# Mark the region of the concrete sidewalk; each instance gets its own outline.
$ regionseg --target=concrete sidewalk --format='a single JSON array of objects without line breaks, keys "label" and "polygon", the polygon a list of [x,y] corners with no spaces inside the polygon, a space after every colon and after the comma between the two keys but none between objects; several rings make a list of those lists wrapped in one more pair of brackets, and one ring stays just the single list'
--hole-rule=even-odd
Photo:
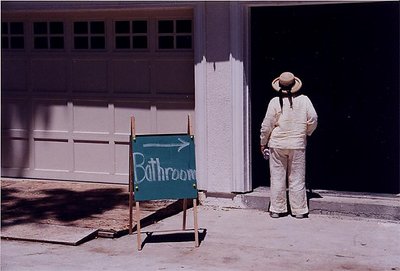
[{"label": "concrete sidewalk", "polygon": [[[2,239],[13,239],[77,245],[96,237],[119,237],[127,234],[129,222],[128,185],[108,184],[62,181],[10,179],[3,178],[1,182],[2,194],[1,208],[2,212],[1,223],[2,227],[1,234]],[[310,215],[320,214],[380,219],[400,223],[400,198],[395,195],[379,195],[352,193],[337,193],[326,191],[314,191],[309,194]],[[225,194],[199,193],[199,200],[202,205],[229,208],[267,210],[269,201],[269,190],[265,188],[258,188],[253,193],[239,194]],[[145,227],[181,212],[183,203],[174,201],[152,201],[141,203],[141,224]]]},{"label": "concrete sidewalk", "polygon": [[[400,221],[400,195],[348,192],[320,190],[307,191],[307,195],[310,214],[325,214],[343,216],[359,217],[381,219],[393,221]],[[263,210],[268,210],[270,195],[269,187],[260,187],[249,193],[235,195],[231,194],[209,193],[201,199],[204,205],[208,205],[238,208],[247,208]]]},{"label": "concrete sidewalk", "polygon": [[[195,249],[193,231],[179,232],[170,232],[170,230],[179,230],[182,224],[182,213],[177,214],[144,228],[142,233],[143,251],[137,251],[136,234],[128,235],[113,239],[98,238],[75,247],[55,244],[2,240],[2,271],[13,271],[37,270],[46,271],[69,271],[82,270],[89,271],[108,270],[112,271],[129,270],[153,271],[160,270],[233,271],[238,270],[255,271],[264,270],[273,271],[277,270],[292,271],[340,271],[344,270],[371,271],[387,271],[400,270],[400,224],[376,219],[372,219],[311,214],[309,219],[296,219],[289,216],[277,219],[270,218],[267,212],[253,209],[240,209],[200,206],[198,212],[201,241],[200,246]],[[188,213],[188,227],[193,224],[192,208]]]}]

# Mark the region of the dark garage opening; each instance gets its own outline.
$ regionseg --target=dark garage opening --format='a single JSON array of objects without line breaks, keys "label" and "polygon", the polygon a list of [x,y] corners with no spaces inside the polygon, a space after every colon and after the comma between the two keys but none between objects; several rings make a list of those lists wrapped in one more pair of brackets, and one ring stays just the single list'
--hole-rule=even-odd
[{"label": "dark garage opening", "polygon": [[311,98],[319,116],[319,126],[308,142],[307,153],[307,188],[361,192],[400,193],[399,164],[399,132],[400,128],[399,95],[399,2],[366,3],[292,6],[268,7],[251,7],[251,92],[252,166],[253,188],[260,186],[269,186],[269,171],[268,164],[262,157],[259,151],[259,130],[268,102],[275,94],[271,87],[271,81],[283,71],[291,71],[303,80],[303,93]]}]

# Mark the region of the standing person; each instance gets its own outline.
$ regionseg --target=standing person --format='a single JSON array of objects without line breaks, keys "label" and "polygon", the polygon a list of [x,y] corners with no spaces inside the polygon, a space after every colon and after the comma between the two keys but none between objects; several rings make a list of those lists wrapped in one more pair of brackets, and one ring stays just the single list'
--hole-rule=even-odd
[{"label": "standing person", "polygon": [[261,126],[261,133],[260,138],[261,148],[261,152],[269,151],[270,157],[269,159],[270,169],[271,192],[270,217],[277,218],[288,212],[287,207],[286,191],[288,182],[289,194],[289,202],[292,215],[297,218],[304,218],[308,216],[308,211],[305,183],[306,139],[313,133],[317,126],[317,114],[310,100],[307,96],[298,93],[302,86],[301,80],[289,72],[284,72],[277,78],[272,81],[272,88],[278,92],[278,96],[271,99],[268,106],[266,114]]}]

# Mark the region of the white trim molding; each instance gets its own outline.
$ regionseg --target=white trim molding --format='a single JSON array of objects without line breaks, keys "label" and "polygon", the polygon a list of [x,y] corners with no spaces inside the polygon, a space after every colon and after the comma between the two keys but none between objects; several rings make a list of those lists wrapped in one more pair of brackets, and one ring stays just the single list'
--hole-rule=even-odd
[{"label": "white trim molding", "polygon": [[247,81],[245,79],[245,63],[244,58],[246,54],[244,53],[246,40],[245,19],[245,11],[247,7],[238,2],[230,2],[230,41],[231,51],[230,58],[231,66],[232,106],[233,122],[232,126],[233,144],[232,148],[233,154],[232,158],[233,162],[232,174],[233,178],[232,183],[232,192],[247,192],[251,191],[252,187],[250,176],[250,166],[249,139],[248,118],[249,114]]},{"label": "white trim molding", "polygon": [[196,153],[196,174],[198,189],[203,190],[207,190],[208,186],[207,149],[207,114],[206,85],[207,85],[205,49],[206,39],[205,3],[196,3],[194,9],[194,59],[195,65],[194,69],[195,87],[195,112],[196,124],[195,131]]}]

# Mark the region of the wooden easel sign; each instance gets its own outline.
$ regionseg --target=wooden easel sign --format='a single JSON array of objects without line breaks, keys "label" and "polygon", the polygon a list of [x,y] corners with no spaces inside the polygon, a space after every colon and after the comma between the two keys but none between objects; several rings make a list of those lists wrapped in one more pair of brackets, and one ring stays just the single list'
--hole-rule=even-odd
[{"label": "wooden easel sign", "polygon": [[140,215],[140,201],[144,201],[166,199],[183,199],[183,226],[182,230],[186,230],[186,217],[187,199],[193,199],[194,216],[195,246],[199,246],[197,215],[197,198],[198,194],[196,181],[195,152],[194,138],[192,131],[190,117],[188,117],[188,134],[142,135],[136,135],[135,130],[135,120],[132,116],[131,121],[130,168],[130,223],[129,228],[131,234],[132,232],[132,212],[133,204],[132,200],[134,195],[136,207],[138,250],[141,250],[142,243],[141,238]]}]

